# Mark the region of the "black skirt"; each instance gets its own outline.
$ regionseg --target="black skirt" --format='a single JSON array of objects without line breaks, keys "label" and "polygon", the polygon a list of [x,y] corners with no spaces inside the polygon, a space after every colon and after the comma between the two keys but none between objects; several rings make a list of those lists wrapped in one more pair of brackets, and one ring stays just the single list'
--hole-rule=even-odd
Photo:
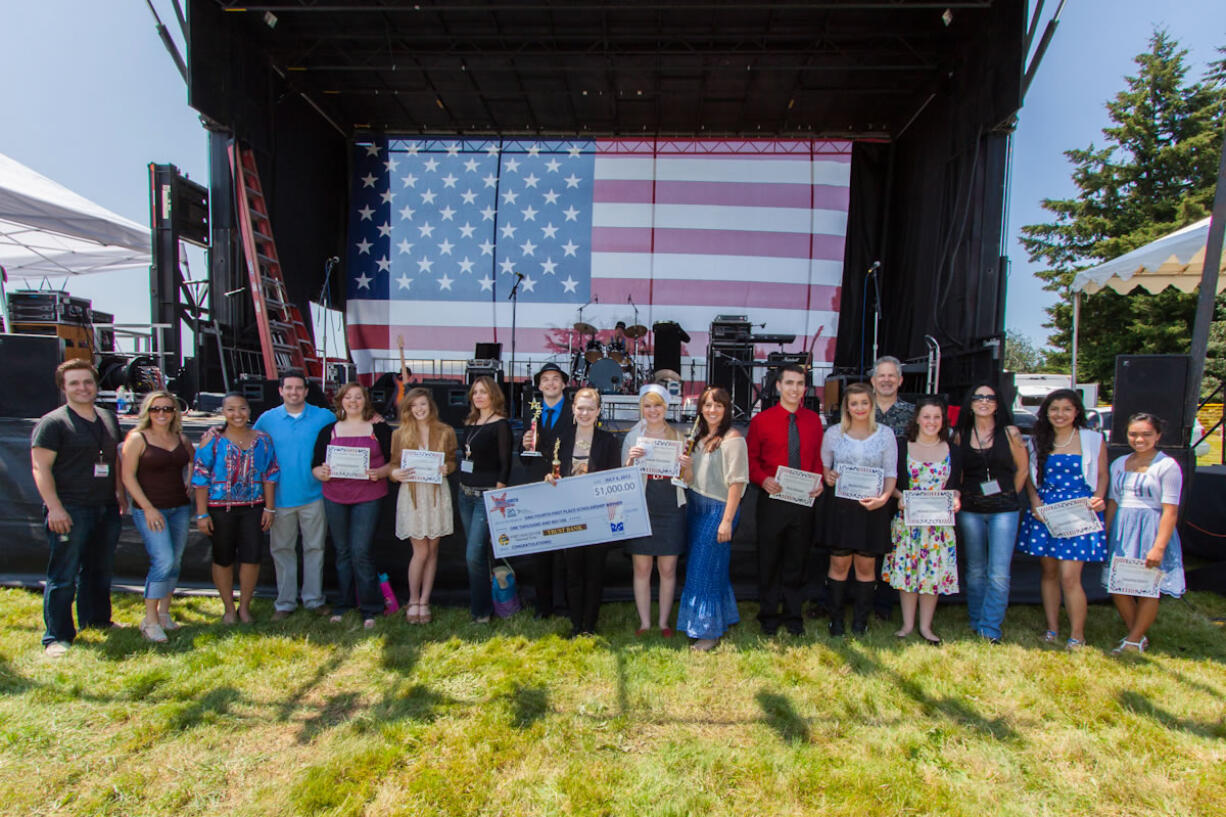
[{"label": "black skirt", "polygon": [[891,551],[890,526],[892,514],[891,501],[875,511],[868,511],[857,501],[835,497],[832,490],[828,490],[826,502],[823,545],[830,551],[847,550],[878,555]]},{"label": "black skirt", "polygon": [[626,540],[624,544],[625,552],[632,555],[667,556],[679,556],[684,553],[686,544],[686,507],[677,505],[677,489],[668,479],[645,479],[646,500],[653,536]]}]

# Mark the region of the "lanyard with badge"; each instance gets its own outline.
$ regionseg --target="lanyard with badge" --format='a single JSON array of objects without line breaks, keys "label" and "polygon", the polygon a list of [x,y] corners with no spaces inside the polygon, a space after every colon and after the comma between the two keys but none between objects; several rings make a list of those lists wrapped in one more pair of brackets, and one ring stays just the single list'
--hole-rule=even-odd
[{"label": "lanyard with badge", "polygon": [[[983,458],[987,477],[987,480],[980,483],[981,494],[986,497],[1000,494],[1002,490],[997,479],[992,477],[991,470],[990,459],[987,453],[992,449],[987,449],[983,448],[983,442],[976,426],[973,430],[978,451]],[[990,439],[994,448],[995,435],[995,429]]]},{"label": "lanyard with badge", "polygon": [[91,425],[91,436],[97,441],[98,455],[98,459],[94,466],[94,470],[93,474],[95,478],[106,478],[110,476],[110,466],[105,460],[103,447],[104,443],[104,438],[111,436],[107,433],[102,417],[96,414],[94,422]]}]

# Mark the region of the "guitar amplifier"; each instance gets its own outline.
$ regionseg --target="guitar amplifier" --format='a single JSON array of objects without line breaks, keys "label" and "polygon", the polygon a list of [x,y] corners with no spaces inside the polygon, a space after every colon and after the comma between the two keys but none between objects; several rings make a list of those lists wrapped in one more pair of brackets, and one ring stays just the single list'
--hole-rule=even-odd
[{"label": "guitar amplifier", "polygon": [[709,341],[713,343],[725,342],[730,343],[749,342],[751,333],[751,325],[746,315],[717,315],[710,325]]},{"label": "guitar amplifier", "polygon": [[503,378],[501,361],[494,359],[472,359],[467,362],[465,381],[467,385],[471,385],[478,377],[489,376],[497,382],[501,382]]}]

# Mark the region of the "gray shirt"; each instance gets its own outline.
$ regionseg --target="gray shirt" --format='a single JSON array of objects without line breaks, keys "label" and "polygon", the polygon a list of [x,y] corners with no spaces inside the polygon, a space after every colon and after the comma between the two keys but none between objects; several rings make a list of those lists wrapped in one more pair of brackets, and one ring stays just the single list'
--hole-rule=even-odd
[{"label": "gray shirt", "polygon": [[897,439],[904,437],[908,426],[915,415],[916,409],[914,404],[901,400],[897,400],[888,411],[882,412],[880,408],[874,404],[876,421],[879,426],[886,426],[892,431]]}]

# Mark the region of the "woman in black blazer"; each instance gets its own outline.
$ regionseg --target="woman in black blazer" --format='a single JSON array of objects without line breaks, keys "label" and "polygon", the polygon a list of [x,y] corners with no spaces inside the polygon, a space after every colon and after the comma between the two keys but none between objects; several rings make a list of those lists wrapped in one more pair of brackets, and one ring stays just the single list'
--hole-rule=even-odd
[{"label": "woman in black blazer", "polygon": [[[573,400],[574,426],[565,429],[558,438],[557,453],[561,478],[620,467],[620,447],[612,434],[596,427],[601,405],[600,395],[595,389],[584,388],[575,393]],[[594,634],[603,590],[603,573],[607,548],[604,543],[565,549],[564,556],[566,566],[568,604],[572,626],[571,637]],[[547,460],[551,460],[554,452],[550,450],[541,452]],[[552,484],[556,484],[558,478],[550,474],[545,477]]]}]

